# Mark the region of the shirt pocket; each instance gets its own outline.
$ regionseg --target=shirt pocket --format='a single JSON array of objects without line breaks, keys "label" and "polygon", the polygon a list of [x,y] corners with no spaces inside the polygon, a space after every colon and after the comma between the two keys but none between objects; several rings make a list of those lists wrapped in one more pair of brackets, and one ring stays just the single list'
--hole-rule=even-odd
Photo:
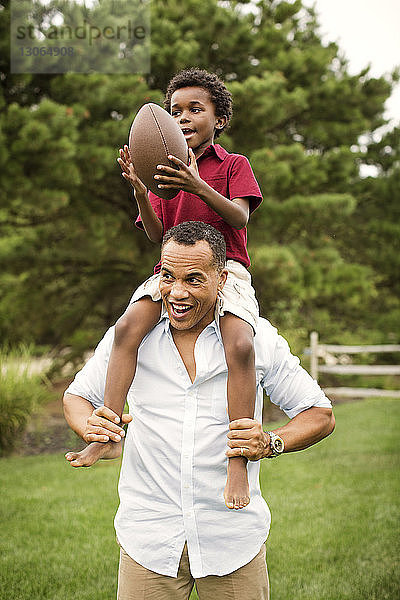
[{"label": "shirt pocket", "polygon": [[211,187],[219,193],[225,197],[229,197],[227,195],[228,192],[227,177],[222,176],[214,177],[210,176],[212,177],[203,177],[204,181]]},{"label": "shirt pocket", "polygon": [[[228,407],[227,398],[226,387],[222,389],[222,393],[212,393],[211,398],[211,414],[213,418],[222,423],[229,423]],[[214,386],[214,382],[210,382],[213,386]],[[214,392],[214,388],[212,391]]]}]

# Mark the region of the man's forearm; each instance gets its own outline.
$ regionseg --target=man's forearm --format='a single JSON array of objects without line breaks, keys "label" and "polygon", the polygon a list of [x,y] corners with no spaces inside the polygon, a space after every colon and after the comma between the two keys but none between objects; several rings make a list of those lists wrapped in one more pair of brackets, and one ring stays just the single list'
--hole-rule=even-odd
[{"label": "man's forearm", "polygon": [[[300,413],[285,425],[272,430],[281,437],[285,445],[285,452],[292,452],[304,449],[316,443],[326,437],[333,431],[335,424],[334,417],[331,408],[313,407]],[[243,456],[252,461],[270,457],[272,452],[268,433],[263,431],[262,424],[253,419],[243,418],[230,423],[229,439],[228,444],[229,448],[226,454],[228,457]]]},{"label": "man's forearm", "polygon": [[[64,396],[63,400],[64,416],[69,426],[85,441],[84,435],[87,429],[88,420],[93,412],[93,408],[92,404],[82,397],[67,393]],[[122,447],[121,442],[111,441],[112,433],[109,431],[109,441],[105,441],[101,442],[104,448],[101,458],[106,459],[112,459],[117,458],[121,455]]]},{"label": "man's forearm", "polygon": [[301,450],[313,445],[332,433],[335,425],[335,420],[331,409],[314,407],[300,413],[284,426],[273,430],[277,434],[283,439],[285,446],[285,452],[291,452]]},{"label": "man's forearm", "polygon": [[83,439],[87,424],[87,420],[91,415],[93,411],[93,407],[91,403],[83,398],[67,393],[63,397],[63,407],[65,419],[70,427]]}]

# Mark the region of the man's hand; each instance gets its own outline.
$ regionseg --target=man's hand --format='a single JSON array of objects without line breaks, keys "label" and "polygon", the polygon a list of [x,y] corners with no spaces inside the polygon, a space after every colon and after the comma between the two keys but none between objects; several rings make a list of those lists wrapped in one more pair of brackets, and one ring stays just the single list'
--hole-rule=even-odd
[{"label": "man's hand", "polygon": [[[335,420],[331,408],[319,407],[312,407],[301,412],[280,428],[273,429],[276,434],[282,437],[285,445],[285,453],[302,450],[311,446],[331,434],[335,426]],[[252,419],[242,418],[231,422],[228,443],[229,449],[226,453],[227,457],[243,456],[249,460],[254,461],[271,456],[270,439],[268,433],[264,432],[260,423]]]},{"label": "man's hand", "polygon": [[158,165],[157,168],[160,173],[154,176],[160,189],[176,189],[183,190],[190,193],[198,194],[199,189],[203,181],[200,177],[195,156],[192,149],[189,149],[190,162],[189,166],[173,155],[169,155],[168,159],[175,164],[176,164],[179,170],[165,165]]},{"label": "man's hand", "polygon": [[117,160],[120,166],[122,171],[122,175],[126,180],[130,182],[136,194],[143,195],[147,194],[147,189],[146,187],[137,175],[133,165],[129,149],[127,145],[124,145],[124,149],[120,148],[119,152],[120,156]]},{"label": "man's hand", "polygon": [[[268,456],[270,454],[269,437],[263,430],[261,423],[253,419],[243,418],[231,422],[229,426],[230,430],[227,436],[229,438],[228,445],[230,449],[225,453],[229,457],[243,456],[251,461],[256,461]],[[243,447],[243,453],[240,451]]]},{"label": "man's hand", "polygon": [[94,410],[87,420],[86,427],[82,437],[87,443],[96,442],[102,442],[104,443],[109,441],[118,442],[126,435],[123,429],[118,423],[126,424],[132,421],[132,416],[128,414],[123,414],[121,420],[118,415],[109,408],[103,406]]}]

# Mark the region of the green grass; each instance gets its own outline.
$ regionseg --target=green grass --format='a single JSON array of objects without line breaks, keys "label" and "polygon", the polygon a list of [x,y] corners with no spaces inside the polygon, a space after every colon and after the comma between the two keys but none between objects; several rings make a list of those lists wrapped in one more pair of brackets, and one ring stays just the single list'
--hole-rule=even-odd
[{"label": "green grass", "polygon": [[262,463],[262,491],[269,504],[273,517],[271,532],[267,545],[267,559],[270,572],[272,599],[321,600],[378,600],[400,598],[399,569],[399,437],[398,433],[400,404],[398,400],[379,399],[341,405],[336,408],[336,429],[332,436],[309,450],[286,456],[281,459]]},{"label": "green grass", "polygon": [[[400,410],[400,401],[384,399],[339,405],[336,410],[337,429],[331,437],[311,449],[262,463],[262,488],[273,515],[271,533],[266,546],[271,588],[271,600],[378,600],[399,598],[399,509],[398,492],[399,442],[398,429]],[[36,457],[0,459],[0,483],[1,489],[0,598],[16,600],[111,600],[115,597],[118,556],[112,519],[117,506],[117,482],[119,466],[118,462],[103,462],[88,470],[73,470],[65,463],[62,454]]]}]

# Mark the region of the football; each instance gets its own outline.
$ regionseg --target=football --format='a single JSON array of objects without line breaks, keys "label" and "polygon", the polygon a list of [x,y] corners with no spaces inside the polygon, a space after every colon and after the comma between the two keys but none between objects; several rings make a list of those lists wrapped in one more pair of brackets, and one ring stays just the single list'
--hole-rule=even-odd
[{"label": "football", "polygon": [[129,148],[134,167],[138,176],[148,189],[161,198],[168,200],[176,196],[179,190],[173,189],[161,189],[157,187],[158,183],[154,178],[154,174],[160,174],[156,167],[160,164],[178,169],[176,165],[167,159],[168,155],[174,155],[186,164],[189,164],[189,152],[186,140],[179,126],[168,112],[154,103],[146,103],[137,113],[131,126],[129,137]]}]

